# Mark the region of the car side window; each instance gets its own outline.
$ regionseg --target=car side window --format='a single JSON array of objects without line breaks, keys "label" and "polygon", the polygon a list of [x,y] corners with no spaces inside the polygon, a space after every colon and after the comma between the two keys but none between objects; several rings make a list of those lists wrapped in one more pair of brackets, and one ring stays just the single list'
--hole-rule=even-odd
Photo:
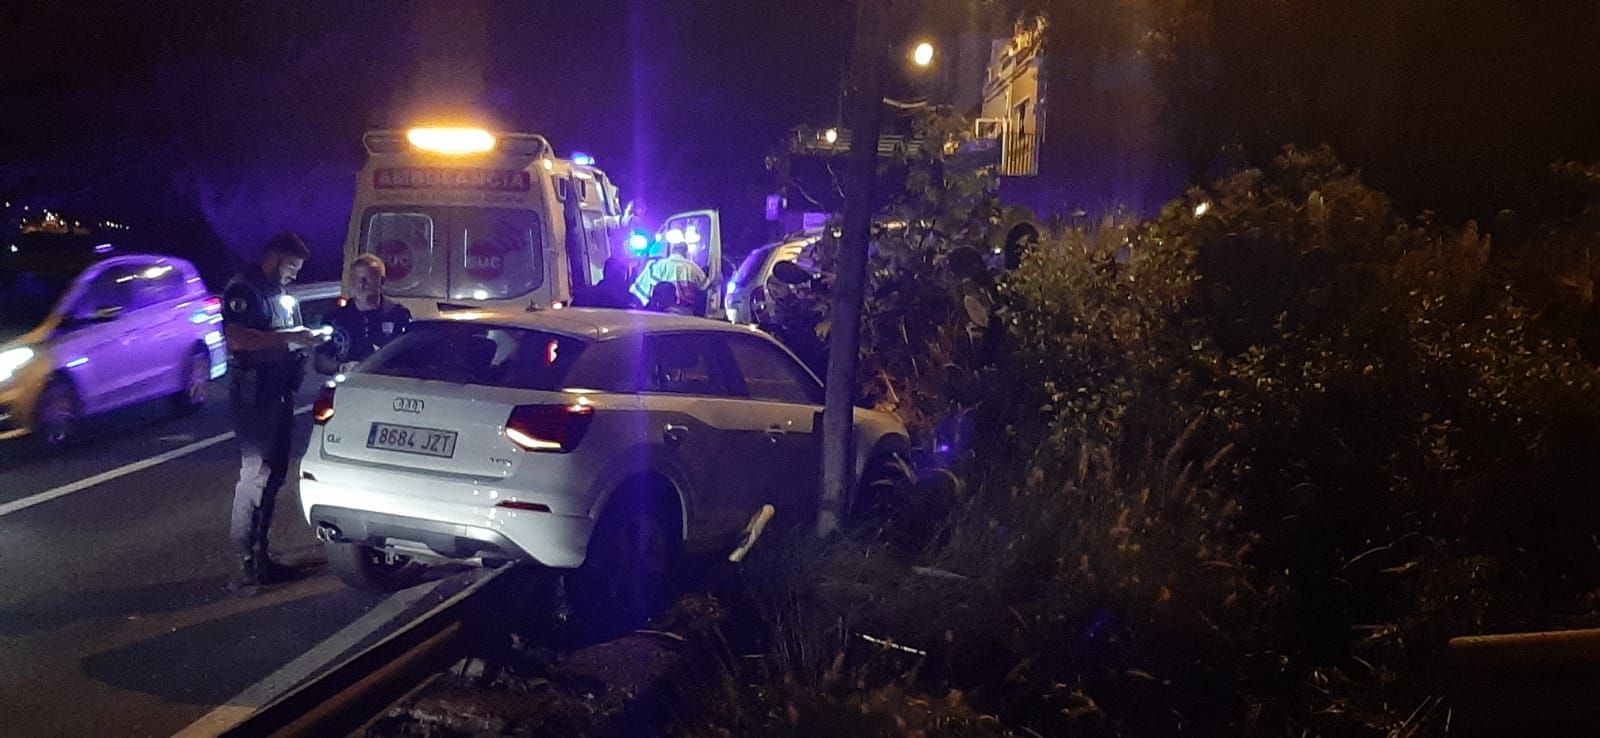
[{"label": "car side window", "polygon": [[180,271],[176,269],[163,274],[158,280],[159,301],[167,301],[178,300],[190,296],[191,290],[185,279],[185,275]]},{"label": "car side window", "polygon": [[94,277],[76,303],[73,313],[80,316],[89,315],[101,308],[114,307],[126,310],[132,307],[132,293],[129,285],[134,281],[134,273],[128,267],[108,267]]},{"label": "car side window", "polygon": [[726,343],[736,372],[735,384],[741,384],[751,399],[797,404],[819,405],[823,403],[823,391],[812,376],[790,356],[772,344],[754,336],[730,335]]},{"label": "car side window", "polygon": [[642,345],[636,338],[597,342],[589,346],[574,365],[567,379],[568,386],[605,392],[634,393],[640,391],[640,375],[642,371]]},{"label": "car side window", "polygon": [[710,395],[729,395],[727,385],[724,381],[713,343],[707,335],[694,333],[648,335],[644,341],[639,386],[641,391],[677,394]]},{"label": "car side window", "polygon": [[182,298],[186,292],[182,274],[175,268],[169,265],[153,264],[132,271],[134,279],[126,284],[131,295],[131,309],[138,309]]}]

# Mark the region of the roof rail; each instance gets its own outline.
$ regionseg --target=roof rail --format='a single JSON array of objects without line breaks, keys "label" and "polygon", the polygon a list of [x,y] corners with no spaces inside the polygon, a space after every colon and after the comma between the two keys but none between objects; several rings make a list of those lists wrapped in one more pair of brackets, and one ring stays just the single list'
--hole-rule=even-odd
[{"label": "roof rail", "polygon": [[[525,133],[496,133],[496,148],[503,153],[537,158],[553,156],[553,148],[545,137],[539,134]],[[390,154],[406,152],[411,148],[406,137],[406,131],[397,129],[372,130],[363,135],[363,145],[368,154]]]}]

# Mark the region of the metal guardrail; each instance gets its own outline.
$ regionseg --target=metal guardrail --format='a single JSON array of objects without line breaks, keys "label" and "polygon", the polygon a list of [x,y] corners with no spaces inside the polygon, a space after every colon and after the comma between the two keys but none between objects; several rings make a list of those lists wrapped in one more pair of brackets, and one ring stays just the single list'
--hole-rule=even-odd
[{"label": "metal guardrail", "polygon": [[1459,637],[1449,640],[1448,656],[1451,678],[1452,734],[1473,736],[1528,735],[1600,735],[1600,650],[1600,629],[1573,630]]},{"label": "metal guardrail", "polygon": [[399,630],[323,674],[278,697],[220,735],[229,738],[268,736],[316,736],[345,735],[358,728],[417,686],[467,653],[474,640],[500,631],[489,625],[502,621],[520,608],[506,605],[537,589],[531,585],[529,567],[511,563],[486,575]]},{"label": "metal guardrail", "polygon": [[[555,571],[531,564],[511,563],[489,573],[399,630],[336,667],[273,700],[236,725],[218,734],[223,738],[282,737],[347,735],[368,725],[462,657],[470,655],[493,657],[497,650],[510,646],[509,634],[536,608],[548,606],[556,590]],[[776,512],[769,503],[751,517],[728,561],[738,565],[761,537]],[[958,576],[932,570],[943,576]]]}]

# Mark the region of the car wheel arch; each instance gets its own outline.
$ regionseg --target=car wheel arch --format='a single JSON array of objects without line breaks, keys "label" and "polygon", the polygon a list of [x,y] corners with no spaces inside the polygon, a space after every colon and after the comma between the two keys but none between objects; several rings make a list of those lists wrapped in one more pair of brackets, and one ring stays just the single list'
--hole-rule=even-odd
[{"label": "car wheel arch", "polygon": [[687,497],[682,493],[682,486],[659,469],[646,468],[624,472],[606,486],[597,500],[590,517],[598,521],[610,505],[621,496],[638,493],[650,494],[654,501],[671,508],[678,516],[677,524],[679,541],[687,540],[689,513]]},{"label": "car wheel arch", "polygon": [[887,432],[878,436],[870,445],[864,443],[860,446],[869,449],[866,453],[859,454],[855,461],[854,477],[858,479],[865,473],[869,465],[876,459],[886,455],[897,455],[908,460],[911,452],[911,446],[908,437],[896,432]]},{"label": "car wheel arch", "polygon": [[77,402],[80,415],[84,412],[84,398],[80,384],[74,376],[70,369],[65,367],[57,367],[49,372],[41,389],[57,382],[64,384],[72,393]]},{"label": "car wheel arch", "polygon": [[37,428],[41,418],[42,405],[47,391],[52,386],[58,384],[64,386],[72,399],[75,423],[91,413],[92,409],[87,405],[80,386],[67,368],[60,367],[52,369],[46,376],[37,393],[33,398],[26,422],[30,427]]}]

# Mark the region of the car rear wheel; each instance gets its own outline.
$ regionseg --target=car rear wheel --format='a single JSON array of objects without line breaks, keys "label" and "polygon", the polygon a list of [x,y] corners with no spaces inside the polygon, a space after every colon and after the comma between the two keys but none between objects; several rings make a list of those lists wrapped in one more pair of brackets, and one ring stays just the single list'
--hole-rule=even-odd
[{"label": "car rear wheel", "polygon": [[50,380],[40,394],[35,410],[35,424],[34,433],[39,446],[48,451],[58,450],[70,444],[75,438],[81,407],[80,401],[71,383],[59,378]]},{"label": "car rear wheel", "polygon": [[909,491],[915,484],[915,477],[908,464],[900,454],[891,452],[874,455],[866,465],[850,506],[848,519],[869,521],[884,517],[896,501]]},{"label": "car rear wheel", "polygon": [[417,583],[428,568],[411,557],[392,553],[355,543],[327,542],[325,548],[330,568],[339,579],[352,588],[374,592],[392,592],[409,587]]},{"label": "car rear wheel", "polygon": [[174,410],[180,414],[193,413],[205,404],[210,375],[210,361],[208,353],[197,346],[180,366],[179,390],[170,397]]},{"label": "car rear wheel", "polygon": [[574,575],[570,593],[581,622],[590,627],[609,631],[636,628],[666,607],[671,597],[670,569],[677,556],[678,544],[665,520],[673,516],[645,496],[630,494],[611,503],[591,536],[586,561]]}]

